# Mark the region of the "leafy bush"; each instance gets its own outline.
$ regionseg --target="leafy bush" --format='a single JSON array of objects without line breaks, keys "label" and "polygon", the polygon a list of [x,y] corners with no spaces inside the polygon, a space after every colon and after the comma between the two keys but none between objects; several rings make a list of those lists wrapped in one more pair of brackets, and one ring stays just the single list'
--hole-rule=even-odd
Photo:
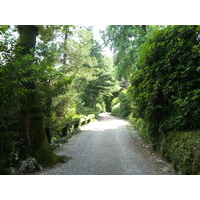
[{"label": "leafy bush", "polygon": [[93,108],[87,107],[83,107],[80,111],[79,109],[79,114],[86,115],[93,114],[94,112]]},{"label": "leafy bush", "polygon": [[[6,169],[11,166],[15,166],[23,159],[27,156],[28,150],[26,140],[24,134],[23,123],[20,112],[21,106],[21,99],[24,98],[28,91],[22,86],[21,82],[27,79],[21,74],[25,71],[22,67],[22,61],[20,60],[16,61],[15,54],[20,50],[16,46],[16,39],[8,33],[1,35],[0,46],[0,60],[1,58],[0,67],[0,86],[1,90],[0,95],[0,174],[4,174],[8,173]],[[23,57],[23,62],[28,62],[30,58],[26,57]],[[2,30],[2,26],[0,26],[0,33]]]},{"label": "leafy bush", "polygon": [[129,120],[134,124],[134,128],[140,133],[140,135],[145,141],[146,142],[151,146],[153,146],[153,142],[152,139],[149,134],[149,127],[147,123],[141,118],[135,118],[132,112],[128,117]]},{"label": "leafy bush", "polygon": [[120,116],[120,103],[119,103],[115,105],[114,105],[111,110],[111,114],[113,115]]},{"label": "leafy bush", "polygon": [[119,99],[120,98],[116,97],[112,100],[111,104],[111,108],[112,107],[119,103]]},{"label": "leafy bush", "polygon": [[122,91],[121,91],[118,97],[119,97],[120,107],[120,116],[123,117],[128,117],[128,116],[131,112],[131,108],[132,102],[130,97],[127,91],[128,90],[124,90]]},{"label": "leafy bush", "polygon": [[96,106],[97,112],[101,112],[102,113],[106,112],[106,105],[104,101],[101,102],[96,104]]},{"label": "leafy bush", "polygon": [[131,103],[132,105],[131,99],[127,91],[128,90],[124,90],[119,93],[118,97],[114,98],[112,101],[111,106],[112,104],[112,109],[111,113],[114,115],[120,116],[123,117],[128,117],[128,116],[131,112]]},{"label": "leafy bush", "polygon": [[200,128],[199,118],[200,114],[200,92],[199,88],[200,82],[200,72],[199,68],[200,64],[200,46],[198,45],[196,40],[197,34],[200,30],[200,26],[167,26],[166,28],[154,31],[147,39],[140,49],[139,59],[137,65],[137,70],[133,71],[133,75],[131,79],[131,86],[129,89],[129,93],[131,93],[136,111],[137,118],[142,118],[147,124],[150,136],[154,139],[155,143],[158,143],[158,140],[162,138],[164,133],[165,134],[170,131],[175,130],[179,131],[187,129],[193,129]]}]

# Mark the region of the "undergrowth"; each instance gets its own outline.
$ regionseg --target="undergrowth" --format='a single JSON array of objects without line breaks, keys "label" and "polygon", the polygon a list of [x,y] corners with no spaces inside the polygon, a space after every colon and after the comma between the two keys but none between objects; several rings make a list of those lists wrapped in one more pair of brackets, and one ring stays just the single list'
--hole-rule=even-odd
[{"label": "undergrowth", "polygon": [[174,132],[170,132],[166,138],[162,140],[161,151],[162,155],[169,161],[173,163],[174,168],[181,174],[200,174],[200,129],[196,130],[188,131]]},{"label": "undergrowth", "polygon": [[145,121],[140,118],[140,119],[133,118],[132,115],[129,115],[128,119],[133,122],[134,126],[138,131],[141,136],[151,147],[157,146],[160,148],[155,149],[158,153],[162,155],[166,160],[172,163],[174,168],[177,172],[178,174],[189,175],[200,175],[200,129],[195,130],[181,131],[176,131],[170,132],[166,134],[158,141],[153,141],[153,139],[149,136],[148,131],[147,123],[143,122]]}]

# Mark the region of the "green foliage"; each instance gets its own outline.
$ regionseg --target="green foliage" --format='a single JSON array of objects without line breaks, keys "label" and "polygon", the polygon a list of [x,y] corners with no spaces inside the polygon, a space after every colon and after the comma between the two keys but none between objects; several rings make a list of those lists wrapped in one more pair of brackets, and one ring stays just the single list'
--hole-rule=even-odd
[{"label": "green foliage", "polygon": [[111,114],[116,116],[120,116],[120,103],[119,103],[115,105],[114,105],[111,110]]},{"label": "green foliage", "polygon": [[128,90],[122,90],[119,95],[118,98],[119,98],[120,106],[120,116],[124,117],[128,117],[128,116],[131,112],[132,109],[131,108],[132,102],[130,97],[127,91]]},{"label": "green foliage", "polygon": [[62,36],[63,40],[64,41],[59,44],[59,52],[63,55],[64,53],[65,59],[64,64],[63,61],[63,56],[59,57],[59,62],[63,63],[60,67],[65,74],[69,74],[69,75],[73,74],[77,79],[84,78],[87,80],[92,80],[94,75],[95,72],[96,74],[96,68],[95,70],[96,65],[98,65],[96,58],[92,54],[93,44],[92,35],[91,31],[88,31],[88,30],[81,27],[78,27],[74,30],[72,35],[68,35],[67,38],[66,38]]},{"label": "green foliage", "polygon": [[132,109],[131,108],[132,102],[130,97],[127,91],[128,90],[122,90],[119,94],[117,98],[114,98],[111,104],[113,105],[112,108],[112,114],[115,115],[123,117],[128,117],[130,114]]},{"label": "green foliage", "polygon": [[0,35],[1,35],[5,34],[7,30],[8,30],[10,26],[8,25],[0,25]]},{"label": "green foliage", "polygon": [[[57,40],[55,45],[55,42],[41,43],[38,46],[38,55],[44,57],[40,62],[41,67],[45,72],[41,78],[39,78],[37,83],[43,102],[43,106],[45,117],[46,126],[52,126],[64,122],[66,118],[71,120],[76,113],[76,105],[80,103],[81,99],[78,97],[82,93],[87,81],[83,82],[81,78],[93,79],[93,70],[92,68],[95,63],[95,59],[90,57],[90,50],[92,46],[91,39],[91,33],[84,29],[74,27],[73,34],[69,31],[72,28],[64,25],[61,30],[57,30],[59,39],[59,44]],[[89,70],[85,65],[90,65],[91,67]],[[65,62],[63,64],[63,53],[65,58]],[[55,69],[55,64],[57,66]]]},{"label": "green foliage", "polygon": [[195,130],[193,131],[172,132],[171,131],[168,135],[162,142],[161,152],[163,155],[168,161],[172,162],[174,167],[179,173],[184,174],[191,174],[195,175],[196,174],[200,174],[200,144],[199,146],[200,140],[199,141],[200,135],[200,130]]},{"label": "green foliage", "polygon": [[[115,75],[115,69],[114,71],[112,60],[108,57],[102,55],[102,47],[96,42],[95,41],[91,54],[93,57],[94,55],[98,62],[98,64],[96,67],[96,78],[92,80],[88,81],[88,82],[84,90],[84,92],[81,96],[81,99],[85,102],[87,106],[92,107],[93,105],[93,109],[96,110],[96,106],[97,102],[101,103],[104,102],[105,97],[107,97],[111,96],[114,92],[119,90],[119,86]],[[106,110],[103,108],[99,110]]]},{"label": "green foliage", "polygon": [[77,113],[79,114],[88,115],[93,113],[94,112],[93,109],[85,106],[85,102],[82,103],[81,102],[78,106],[77,104]]},{"label": "green foliage", "polygon": [[165,28],[156,30],[152,32],[140,49],[139,59],[137,65],[137,70],[134,71],[131,79],[131,86],[128,92],[132,94],[132,98],[136,107],[136,114],[138,118],[142,118],[148,125],[149,133],[153,138],[162,138],[163,134],[172,130],[177,130],[194,129],[200,127],[199,120],[200,111],[199,100],[199,75],[200,75],[198,70],[200,57],[200,48],[196,40],[197,34],[199,30],[199,26],[168,26]]},{"label": "green foliage", "polygon": [[[0,167],[1,165],[0,173],[4,173],[9,166],[17,165],[23,159],[25,159],[29,152],[22,121],[21,111],[26,109],[33,110],[37,107],[38,110],[41,104],[42,109],[40,113],[41,120],[44,113],[44,124],[35,125],[36,121],[31,120],[39,134],[43,128],[59,124],[67,120],[69,121],[82,116],[82,112],[89,113],[93,113],[93,111],[84,108],[76,109],[82,100],[80,97],[89,81],[97,79],[96,75],[101,73],[97,66],[103,64],[97,63],[97,57],[103,57],[101,53],[97,54],[98,46],[96,46],[97,50],[92,49],[94,45],[91,32],[82,27],[68,26],[17,26],[21,36],[24,29],[29,30],[30,34],[24,34],[17,40],[18,35],[16,32],[16,27],[10,26],[0,26],[0,58],[2,62],[0,64],[0,85],[1,89],[0,102],[0,128],[1,132],[0,137]],[[40,146],[35,154],[42,163],[54,163],[61,158],[51,153],[47,143],[40,141],[43,145],[43,147]],[[38,105],[34,107],[33,102],[37,95]],[[28,43],[23,43],[23,41],[28,40],[30,35],[31,49]],[[101,109],[105,109],[101,99]],[[35,39],[38,32],[38,34],[35,46]],[[33,116],[38,118],[37,113]],[[43,150],[47,152],[42,155]],[[26,101],[28,96],[30,100]],[[99,116],[97,111],[96,116]]]},{"label": "green foliage", "polygon": [[102,37],[106,45],[110,44],[111,48],[114,50],[115,58],[115,65],[119,67],[117,73],[120,80],[123,76],[125,78],[129,78],[133,67],[137,59],[138,55],[139,46],[144,42],[146,33],[148,29],[146,25],[109,25],[103,33]]},{"label": "green foliage", "polygon": [[45,43],[49,42],[55,39],[55,38],[59,32],[67,32],[68,34],[72,34],[72,29],[76,27],[75,26],[69,25],[37,25],[38,29],[38,33],[41,40]]},{"label": "green foliage", "polygon": [[120,98],[116,97],[112,100],[111,104],[111,108],[112,107],[119,103],[119,99]]},{"label": "green foliage", "polygon": [[144,140],[146,142],[152,147],[153,147],[154,143],[153,145],[154,140],[153,142],[152,137],[150,137],[149,132],[149,127],[148,123],[147,123],[141,118],[135,118],[134,114],[132,112],[128,117],[129,120],[134,124],[134,128],[137,129],[140,135]]},{"label": "green foliage", "polygon": [[106,105],[104,101],[101,102],[96,104],[97,112],[102,113],[106,112]]},{"label": "green foliage", "polygon": [[[59,146],[63,143],[69,142],[68,141],[68,140],[72,135],[77,133],[80,132],[80,128],[81,126],[86,124],[96,119],[97,118],[99,113],[91,113],[90,109],[83,109],[91,114],[87,115],[89,114],[85,115],[79,114],[80,115],[75,114],[71,120],[67,119],[66,120],[63,126],[63,124],[62,123],[61,127],[57,127],[57,129],[53,131],[51,140],[51,144],[50,144],[52,148],[54,148]],[[63,135],[63,128],[65,129],[65,133]],[[67,127],[66,125],[67,123]]]},{"label": "green foliage", "polygon": [[[22,131],[24,131],[19,128],[16,123],[14,128],[12,127],[7,128],[7,129],[1,126],[0,143],[1,147],[0,154],[0,174],[7,174],[7,168],[10,166],[14,166],[18,165],[21,160],[26,159],[29,155],[27,147],[25,138],[23,138]],[[13,121],[9,121],[11,122],[9,123],[13,125]]]},{"label": "green foliage", "polygon": [[[18,45],[17,44],[18,42],[16,38],[15,27],[10,26],[2,27],[1,25],[0,29],[1,33],[0,50],[0,58],[2,62],[0,64],[0,85],[1,89],[0,102],[0,127],[1,133],[0,138],[0,144],[1,148],[0,155],[0,167],[1,165],[0,173],[6,173],[6,169],[10,166],[16,166],[21,160],[26,158],[30,152],[29,152],[23,126],[21,114],[22,100],[24,101],[28,95],[39,91],[40,101],[42,104],[44,113],[47,118],[51,118],[51,102],[53,97],[65,94],[71,83],[74,76],[66,76],[66,75],[54,68],[57,55],[58,56],[56,44],[46,38],[46,42],[38,40],[35,53],[32,48],[26,50]],[[53,27],[48,26],[48,30],[54,32],[55,29],[49,30]],[[55,160],[60,159],[53,155],[54,162]],[[33,98],[29,103],[33,102]],[[45,125],[49,125],[47,121]],[[37,87],[35,89],[35,82]]]},{"label": "green foliage", "polygon": [[20,113],[21,103],[20,101],[29,91],[24,88],[21,83],[23,81],[28,81],[22,74],[24,70],[20,67],[23,62],[27,62],[33,58],[28,57],[24,57],[20,60],[16,61],[15,54],[21,50],[15,47],[16,43],[16,38],[11,34],[13,30],[7,26],[2,32],[0,44],[0,60],[1,58],[0,67],[0,86],[1,90],[0,99],[0,174],[4,174],[7,173],[6,168],[17,165],[18,163],[28,155],[28,151],[25,138],[24,137],[24,130],[22,126],[22,119]]}]

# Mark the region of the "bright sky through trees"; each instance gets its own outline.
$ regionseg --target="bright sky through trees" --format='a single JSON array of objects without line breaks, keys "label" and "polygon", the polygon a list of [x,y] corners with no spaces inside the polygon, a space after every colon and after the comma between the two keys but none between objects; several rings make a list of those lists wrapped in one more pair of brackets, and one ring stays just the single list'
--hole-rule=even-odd
[{"label": "bright sky through trees", "polygon": [[[93,29],[94,39],[100,42],[100,44],[103,44],[103,46],[104,46],[103,42],[103,40],[101,38],[100,31],[105,30],[108,25],[93,25]],[[112,57],[113,57],[113,53],[110,49],[109,47],[104,47],[104,48],[104,52],[107,56]]]}]

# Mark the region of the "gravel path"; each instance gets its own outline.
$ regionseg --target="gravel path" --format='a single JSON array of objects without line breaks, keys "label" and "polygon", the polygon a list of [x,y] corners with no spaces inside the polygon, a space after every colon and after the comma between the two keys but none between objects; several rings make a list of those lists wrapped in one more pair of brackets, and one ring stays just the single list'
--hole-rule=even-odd
[{"label": "gravel path", "polygon": [[108,113],[100,114],[100,120],[89,124],[82,127],[82,132],[79,133],[70,138],[68,143],[65,144],[56,150],[55,153],[72,157],[68,162],[56,165],[55,167],[41,172],[42,175],[76,175],[157,175],[174,174],[173,168],[152,151],[149,147],[145,146],[142,140],[132,126],[127,120],[112,116]]}]

